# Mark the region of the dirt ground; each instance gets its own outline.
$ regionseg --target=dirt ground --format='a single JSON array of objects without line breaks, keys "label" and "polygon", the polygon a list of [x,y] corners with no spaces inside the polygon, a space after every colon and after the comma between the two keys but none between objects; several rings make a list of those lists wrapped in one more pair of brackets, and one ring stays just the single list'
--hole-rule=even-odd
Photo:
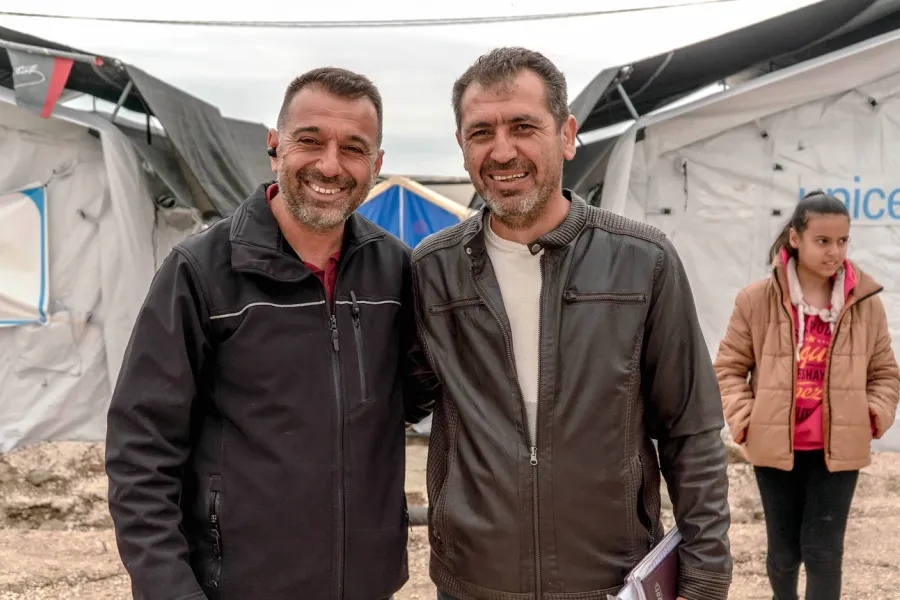
[{"label": "dirt ground", "polygon": [[[102,445],[79,443],[56,443],[31,446],[0,456],[0,600],[126,600],[131,598],[128,579],[118,557],[105,502],[106,484],[102,466]],[[875,454],[873,465],[863,472],[853,507],[846,545],[844,599],[900,599],[900,501],[900,454]],[[765,531],[755,485],[748,465],[735,463],[730,466],[731,498],[734,520],[731,536],[735,560],[735,580],[730,597],[735,600],[767,600],[770,596],[765,575]],[[411,580],[397,596],[397,600],[433,600],[435,591],[428,577],[428,545],[425,528],[415,527],[409,540]],[[412,504],[425,502],[424,473],[427,447],[415,440],[408,445],[407,493]]]}]

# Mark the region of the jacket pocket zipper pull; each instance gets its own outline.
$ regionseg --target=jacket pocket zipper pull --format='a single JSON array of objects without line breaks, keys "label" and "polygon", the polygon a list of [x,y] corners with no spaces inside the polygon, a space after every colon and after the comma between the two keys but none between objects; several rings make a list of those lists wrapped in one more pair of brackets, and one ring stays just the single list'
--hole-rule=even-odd
[{"label": "jacket pocket zipper pull", "polygon": [[214,526],[212,530],[213,546],[214,556],[215,560],[221,560],[221,541],[218,526]]},{"label": "jacket pocket zipper pull", "polygon": [[334,315],[331,315],[331,335],[332,339],[333,347],[336,352],[339,351],[339,345],[338,332],[336,318]]},{"label": "jacket pocket zipper pull", "polygon": [[358,327],[360,323],[360,310],[355,293],[355,292],[351,290],[350,293],[352,304],[352,313],[354,320],[354,324]]},{"label": "jacket pocket zipper pull", "polygon": [[210,519],[211,529],[211,533],[213,540],[213,548],[216,560],[221,559],[221,539],[219,517],[219,492],[214,490],[211,494]]},{"label": "jacket pocket zipper pull", "polygon": [[530,464],[535,467],[538,463],[537,454],[537,448],[533,446],[530,449]]}]

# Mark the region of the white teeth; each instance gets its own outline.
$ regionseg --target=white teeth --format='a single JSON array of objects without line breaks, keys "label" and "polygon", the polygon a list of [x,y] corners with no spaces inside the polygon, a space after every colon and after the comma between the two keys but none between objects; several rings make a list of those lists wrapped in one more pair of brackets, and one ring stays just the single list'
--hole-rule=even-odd
[{"label": "white teeth", "polygon": [[493,175],[492,178],[498,181],[509,181],[525,177],[528,173],[518,173],[520,174],[506,175]]},{"label": "white teeth", "polygon": [[339,188],[324,188],[308,181],[308,185],[315,191],[319,193],[329,195],[337,193],[342,190]]}]

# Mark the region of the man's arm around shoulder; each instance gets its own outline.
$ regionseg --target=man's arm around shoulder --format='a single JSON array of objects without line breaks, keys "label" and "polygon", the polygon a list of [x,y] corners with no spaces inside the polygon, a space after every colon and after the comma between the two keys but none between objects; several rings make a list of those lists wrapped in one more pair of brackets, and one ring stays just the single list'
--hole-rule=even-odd
[{"label": "man's arm around shoulder", "polygon": [[169,255],[156,274],[135,323],[108,412],[106,466],[109,479],[109,504],[122,560],[131,577],[135,598],[145,600],[192,600],[206,598],[188,562],[188,544],[180,529],[182,516],[179,504],[182,471],[190,453],[190,419],[199,375],[210,349],[207,329],[208,309],[205,292],[190,255],[177,248]]},{"label": "man's arm around shoulder", "polygon": [[687,600],[724,600],[728,595],[733,567],[728,536],[730,517],[728,496],[727,453],[720,435],[724,422],[720,394],[714,370],[700,327],[692,294],[682,263],[673,245],[666,239],[657,263],[645,333],[642,384],[647,404],[647,422],[652,436],[657,439],[662,469],[673,503],[676,522],[684,540],[680,551],[679,596]]}]

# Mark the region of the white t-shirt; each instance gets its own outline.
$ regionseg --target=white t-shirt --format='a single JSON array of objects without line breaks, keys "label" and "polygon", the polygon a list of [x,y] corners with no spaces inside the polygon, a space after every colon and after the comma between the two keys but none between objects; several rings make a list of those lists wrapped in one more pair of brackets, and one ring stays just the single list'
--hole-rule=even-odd
[{"label": "white t-shirt", "polygon": [[486,248],[497,278],[502,295],[504,307],[510,323],[517,373],[524,399],[528,423],[529,438],[534,446],[537,414],[538,388],[540,299],[542,280],[540,263],[544,250],[533,255],[527,246],[501,238],[490,228],[490,217],[486,217],[485,222]]}]

